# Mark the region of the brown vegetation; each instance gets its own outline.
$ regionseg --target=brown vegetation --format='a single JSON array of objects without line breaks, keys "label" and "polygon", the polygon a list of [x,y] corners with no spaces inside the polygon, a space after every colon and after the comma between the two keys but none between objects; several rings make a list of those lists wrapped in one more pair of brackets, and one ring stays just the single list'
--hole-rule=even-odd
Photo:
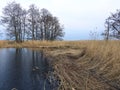
[{"label": "brown vegetation", "polygon": [[55,41],[51,42],[47,41],[27,41],[22,43],[18,43],[5,41],[0,41],[0,47],[16,47],[23,48],[21,47],[31,48],[37,48],[37,50],[41,49],[42,48],[46,54],[47,57],[49,58],[52,65],[54,69],[54,74],[56,74],[59,78],[61,82],[60,85],[60,89],[63,90],[119,90],[120,88],[120,50],[119,45],[120,47],[120,42],[118,41],[106,41],[108,42],[102,41]]},{"label": "brown vegetation", "polygon": [[120,58],[119,60],[120,54],[119,52],[120,48],[119,49],[120,42],[118,41],[111,41],[107,42],[101,41],[82,41],[80,42],[69,42],[70,48],[56,49],[50,50],[48,53],[48,57],[49,55],[52,59],[52,63],[55,69],[55,73],[58,75],[61,80],[61,87],[59,87],[63,90],[68,90],[72,89],[79,90],[119,90],[120,88]]}]

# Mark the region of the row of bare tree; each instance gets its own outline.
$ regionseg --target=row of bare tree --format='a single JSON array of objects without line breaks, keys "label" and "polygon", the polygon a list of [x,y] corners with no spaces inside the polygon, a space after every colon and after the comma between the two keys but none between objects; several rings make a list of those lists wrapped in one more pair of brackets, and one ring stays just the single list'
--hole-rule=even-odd
[{"label": "row of bare tree", "polygon": [[21,5],[15,2],[11,2],[13,3],[6,4],[8,5],[4,7],[3,12],[3,16],[1,17],[1,21],[2,23],[6,28],[7,33],[10,39],[15,40],[17,42],[21,42],[25,40],[59,40],[57,39],[61,40],[64,35],[63,29],[63,25],[60,24],[58,18],[52,15],[48,10],[43,8],[44,9],[39,9],[34,5],[30,5],[29,9],[27,10],[24,9],[20,6]]}]

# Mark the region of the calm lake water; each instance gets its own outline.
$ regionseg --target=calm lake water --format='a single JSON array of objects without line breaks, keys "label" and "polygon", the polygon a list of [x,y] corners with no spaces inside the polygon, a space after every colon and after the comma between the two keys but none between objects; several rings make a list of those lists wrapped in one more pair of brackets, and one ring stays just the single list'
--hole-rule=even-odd
[{"label": "calm lake water", "polygon": [[4,49],[0,49],[0,90],[13,90],[11,89],[16,88],[18,90],[55,90],[56,86],[56,85],[51,84],[49,80],[48,79],[48,73],[50,70],[50,68],[48,64],[46,59],[43,57],[43,53],[42,52],[38,52],[26,49],[26,48],[21,49],[9,48],[2,48]]}]

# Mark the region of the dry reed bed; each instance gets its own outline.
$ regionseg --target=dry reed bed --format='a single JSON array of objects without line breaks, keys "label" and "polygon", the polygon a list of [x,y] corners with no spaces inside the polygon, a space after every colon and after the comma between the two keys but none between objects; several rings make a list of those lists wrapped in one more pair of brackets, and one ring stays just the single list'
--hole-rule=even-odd
[{"label": "dry reed bed", "polygon": [[[119,90],[120,88],[120,50],[119,45],[120,47],[120,42],[118,41],[111,41],[107,42],[103,41],[86,41],[80,42],[80,41],[78,42],[71,42],[70,47],[70,48],[59,49],[55,49],[48,51],[48,56],[50,56],[54,59],[52,62],[55,69],[55,73],[61,78],[61,86],[62,90],[69,90],[75,88],[73,89],[82,90],[111,90],[109,89],[115,90]],[[90,72],[93,72],[94,73],[90,76],[88,75],[92,73]],[[88,84],[86,79],[88,79]],[[90,84],[91,83],[93,84]]]},{"label": "dry reed bed", "polygon": [[[69,42],[63,41],[26,41],[21,43],[17,43],[13,41],[0,41],[0,47],[3,48],[5,47],[8,48],[12,47],[21,48],[25,47],[30,48],[37,48],[46,47],[44,48],[49,47],[47,48],[52,47],[58,47],[56,48],[69,46],[74,43],[70,41]],[[74,44],[77,45],[77,44],[78,43]]]}]

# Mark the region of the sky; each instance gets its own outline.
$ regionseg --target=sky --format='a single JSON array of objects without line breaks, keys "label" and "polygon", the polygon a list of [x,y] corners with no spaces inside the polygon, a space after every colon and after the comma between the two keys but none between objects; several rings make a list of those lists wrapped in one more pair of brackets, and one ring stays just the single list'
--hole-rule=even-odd
[{"label": "sky", "polygon": [[[97,34],[97,39],[102,39],[101,35],[100,35],[104,30],[105,29],[104,26],[105,19],[111,15],[111,13],[115,13],[117,9],[120,9],[120,0],[0,0],[0,16],[2,16],[2,10],[7,4],[8,3],[14,1],[21,4],[22,7],[28,9],[30,4],[34,4],[41,9],[44,8],[48,9],[54,16],[59,17],[57,18],[61,21],[59,22],[64,25],[64,31],[65,33],[64,40],[85,40],[92,39],[91,35],[90,37],[90,32],[96,32]],[[3,30],[2,26],[0,26],[0,30],[1,28]]]}]

